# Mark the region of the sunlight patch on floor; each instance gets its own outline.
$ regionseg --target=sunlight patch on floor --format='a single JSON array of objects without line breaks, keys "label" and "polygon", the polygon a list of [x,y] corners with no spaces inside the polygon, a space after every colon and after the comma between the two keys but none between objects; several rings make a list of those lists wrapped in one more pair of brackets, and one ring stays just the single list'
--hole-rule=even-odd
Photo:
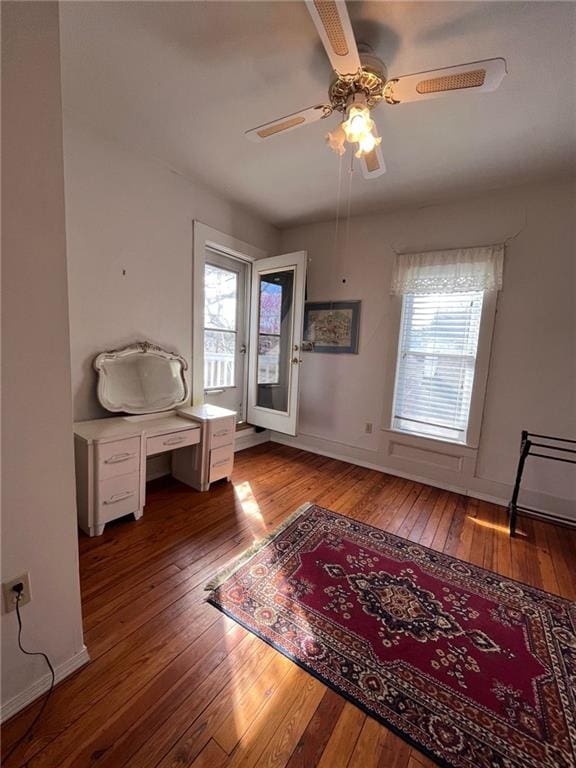
[{"label": "sunlight patch on floor", "polygon": [[[471,520],[476,525],[509,535],[509,529],[508,525],[502,525],[490,522],[486,520],[482,520],[468,515],[467,519]],[[521,536],[524,535],[521,531],[517,531],[517,535]]]},{"label": "sunlight patch on floor", "polygon": [[239,669],[232,668],[232,677],[228,691],[231,701],[231,709],[216,733],[216,740],[227,750],[233,747],[238,762],[241,755],[246,753],[259,737],[267,719],[262,717],[263,712],[267,712],[269,717],[273,712],[275,707],[282,705],[282,691],[289,690],[303,672],[278,652],[279,658],[268,658],[262,664],[262,653],[257,653]]},{"label": "sunlight patch on floor", "polygon": [[[285,692],[303,675],[301,669],[284,657],[270,661],[263,667],[259,653],[256,657],[237,669],[232,668],[232,676],[230,684],[230,695],[232,703],[232,710],[227,717],[221,727],[228,735],[224,740],[230,747],[230,742],[235,743],[236,739],[242,739],[241,744],[237,748],[240,754],[244,754],[258,737],[261,726],[255,724],[261,709],[277,707],[279,701],[278,686]],[[246,522],[254,542],[264,538],[270,533],[250,483],[246,482],[233,484],[237,518]],[[313,633],[303,615],[300,614],[295,618],[312,637]]]},{"label": "sunlight patch on floor", "polygon": [[260,510],[260,508],[253,493],[250,483],[248,481],[234,485],[234,492],[243,516],[249,526],[254,542],[267,534],[267,527]]}]

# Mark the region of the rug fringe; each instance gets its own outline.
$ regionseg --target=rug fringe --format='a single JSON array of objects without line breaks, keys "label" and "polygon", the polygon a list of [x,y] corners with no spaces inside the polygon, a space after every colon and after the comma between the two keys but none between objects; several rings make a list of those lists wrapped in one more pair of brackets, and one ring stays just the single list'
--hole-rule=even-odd
[{"label": "rug fringe", "polygon": [[279,535],[300,516],[314,504],[311,502],[306,502],[289,515],[285,520],[265,537],[257,541],[247,549],[240,555],[214,574],[210,580],[204,587],[204,591],[213,591],[237,571],[241,567],[252,558],[264,547],[272,541]]}]

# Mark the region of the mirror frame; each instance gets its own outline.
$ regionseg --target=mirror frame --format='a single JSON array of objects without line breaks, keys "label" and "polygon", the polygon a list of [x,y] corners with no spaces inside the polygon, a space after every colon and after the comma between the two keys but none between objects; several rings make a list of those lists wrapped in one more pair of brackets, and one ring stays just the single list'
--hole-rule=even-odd
[{"label": "mirror frame", "polygon": [[[130,414],[142,414],[157,413],[172,410],[187,403],[189,398],[189,390],[184,371],[188,370],[188,364],[184,357],[164,349],[147,341],[139,341],[117,349],[103,352],[97,355],[93,362],[93,366],[98,375],[97,393],[100,404],[110,412],[122,412]],[[106,368],[107,362],[140,355],[159,357],[172,362],[177,362],[180,366],[180,375],[183,386],[184,394],[182,399],[175,401],[169,405],[158,409],[137,408],[123,403],[119,404],[109,401],[105,394],[105,386],[107,373]]]}]

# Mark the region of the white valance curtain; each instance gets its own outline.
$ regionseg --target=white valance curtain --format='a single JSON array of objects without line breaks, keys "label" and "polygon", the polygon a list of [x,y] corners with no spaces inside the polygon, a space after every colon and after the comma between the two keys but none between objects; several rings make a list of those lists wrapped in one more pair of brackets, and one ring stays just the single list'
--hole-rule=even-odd
[{"label": "white valance curtain", "polygon": [[456,293],[474,291],[496,291],[502,288],[504,244],[497,245],[428,252],[402,254],[397,256],[391,290],[392,295],[442,293]]}]

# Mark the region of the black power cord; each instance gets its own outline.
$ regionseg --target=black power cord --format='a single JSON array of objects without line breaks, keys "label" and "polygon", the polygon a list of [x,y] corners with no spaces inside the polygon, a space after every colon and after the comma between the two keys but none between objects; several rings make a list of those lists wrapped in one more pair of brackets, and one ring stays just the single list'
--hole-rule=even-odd
[{"label": "black power cord", "polygon": [[12,589],[16,594],[16,612],[18,624],[18,645],[21,652],[29,656],[42,656],[45,660],[51,674],[51,683],[43,702],[37,714],[30,725],[21,737],[13,744],[11,748],[5,756],[3,762],[6,763],[19,746],[28,738],[39,721],[47,705],[53,691],[55,684],[55,672],[52,664],[48,656],[43,652],[31,652],[26,650],[22,645],[21,639],[22,631],[22,621],[20,613],[20,601],[22,592],[24,588],[22,582],[14,585]]}]

